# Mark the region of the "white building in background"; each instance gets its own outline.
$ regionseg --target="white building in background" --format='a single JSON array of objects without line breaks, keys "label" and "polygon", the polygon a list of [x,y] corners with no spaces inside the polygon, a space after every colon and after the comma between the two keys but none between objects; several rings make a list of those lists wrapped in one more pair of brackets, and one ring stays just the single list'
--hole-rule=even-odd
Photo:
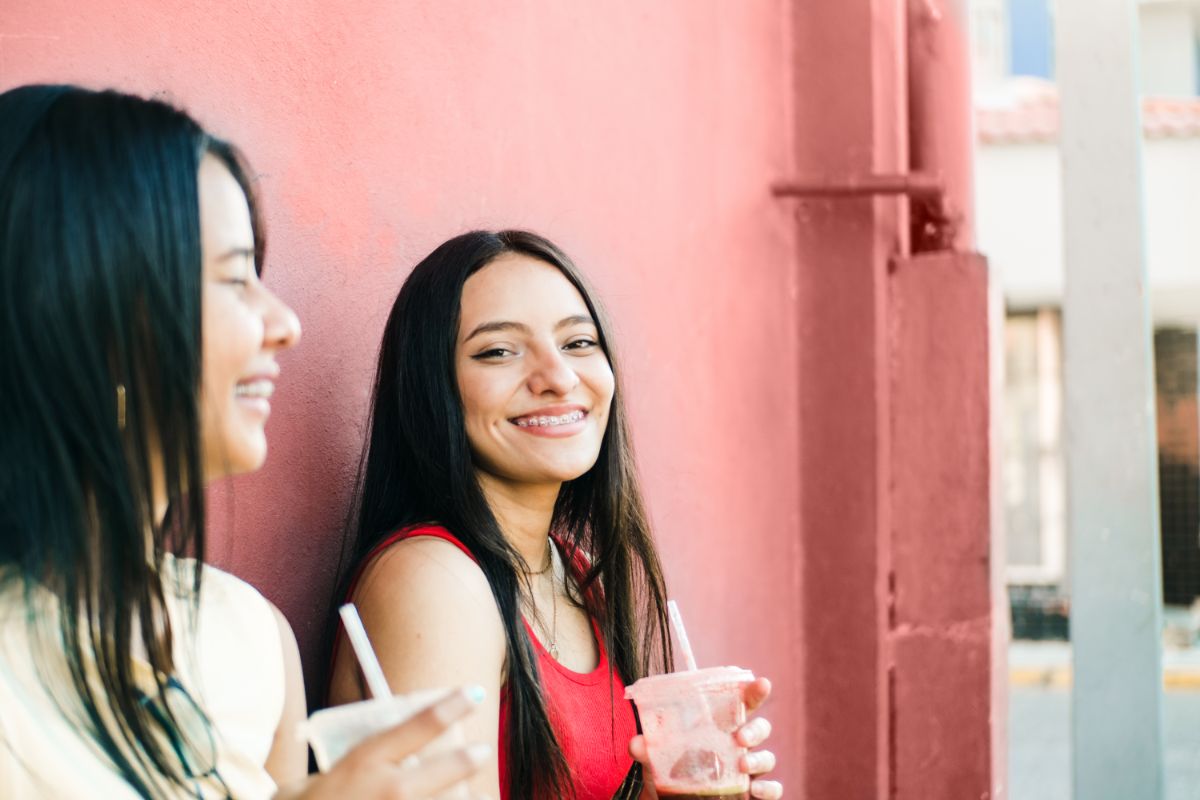
[{"label": "white building in background", "polygon": [[[1053,84],[1036,78],[1018,78],[979,98],[977,118],[979,142],[976,163],[978,244],[999,274],[1010,306],[1029,308],[1060,305],[1063,289],[1061,192],[1058,150],[1057,93]],[[1200,321],[1200,98],[1147,98],[1143,104],[1145,216],[1150,303],[1156,323],[1195,327]]]},{"label": "white building in background", "polygon": [[[1066,506],[1062,441],[1061,342],[1059,320],[1063,291],[1061,184],[1058,145],[1058,97],[1053,81],[1053,3],[1048,0],[975,0],[972,5],[978,140],[976,151],[976,218],[978,242],[1003,288],[1008,310],[1006,329],[1006,482],[1009,583],[1062,585],[1070,578],[1066,574]],[[1162,370],[1190,363],[1191,414],[1195,415],[1196,334],[1200,319],[1200,0],[1142,0],[1139,6],[1143,90],[1144,182],[1149,300],[1158,337],[1160,387],[1164,385]],[[1172,595],[1171,581],[1194,582],[1194,593],[1200,596],[1200,524],[1183,545],[1167,541],[1167,521],[1164,515],[1164,550],[1169,558],[1181,546],[1195,551],[1194,565],[1173,571],[1166,567],[1168,601]],[[1169,481],[1163,486],[1163,506],[1189,525],[1193,508],[1178,509],[1171,503],[1195,503],[1196,492],[1177,496]],[[1163,452],[1195,452],[1195,446],[1164,445]],[[1194,438],[1196,425],[1182,434]]]}]

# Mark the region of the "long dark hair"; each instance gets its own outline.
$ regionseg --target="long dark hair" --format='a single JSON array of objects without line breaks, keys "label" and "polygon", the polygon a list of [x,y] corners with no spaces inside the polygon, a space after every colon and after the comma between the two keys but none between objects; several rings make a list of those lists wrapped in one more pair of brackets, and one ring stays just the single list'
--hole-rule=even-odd
[{"label": "long dark hair", "polygon": [[[47,686],[73,721],[106,754],[119,774],[145,798],[193,786],[178,739],[174,707],[148,708],[146,689],[135,680],[135,651],[141,650],[162,698],[176,667],[162,571],[166,553],[193,554],[201,563],[205,552],[203,470],[198,403],[201,369],[201,253],[197,173],[203,154],[212,153],[227,165],[256,207],[242,160],[231,146],[209,136],[189,116],[163,102],[75,87],[32,85],[0,93],[0,393],[0,563],[9,586],[18,579],[32,628],[64,661],[70,685],[65,692]],[[165,521],[154,512],[156,475],[169,506]],[[186,580],[194,612],[199,600],[201,569]],[[48,616],[40,599],[48,589],[57,608]],[[261,244],[261,226],[254,212],[256,244]]]},{"label": "long dark hair", "polygon": [[415,267],[398,294],[384,330],[357,498],[357,559],[360,563],[386,534],[409,525],[433,520],[447,527],[472,551],[489,583],[506,631],[509,709],[507,738],[509,797],[567,796],[571,786],[569,771],[547,715],[533,646],[521,620],[519,597],[523,560],[503,535],[478,482],[467,437],[454,366],[463,286],[469,277],[505,253],[519,253],[556,267],[578,290],[597,325],[600,344],[612,366],[617,386],[597,462],[587,473],[563,485],[553,514],[552,529],[568,548],[581,550],[591,565],[577,588],[585,609],[596,619],[614,667],[627,683],[670,665],[663,579],[637,479],[617,368],[601,312],[569,258],[549,240],[526,231],[471,232],[446,241]]}]

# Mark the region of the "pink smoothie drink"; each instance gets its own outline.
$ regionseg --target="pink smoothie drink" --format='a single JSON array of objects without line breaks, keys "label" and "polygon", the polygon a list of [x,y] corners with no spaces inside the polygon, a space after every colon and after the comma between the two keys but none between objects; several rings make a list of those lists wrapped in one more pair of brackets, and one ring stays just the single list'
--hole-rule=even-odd
[{"label": "pink smoothie drink", "polygon": [[641,680],[626,689],[626,695],[637,707],[649,756],[651,779],[660,798],[719,798],[737,800],[749,797],[749,776],[739,770],[739,759],[747,750],[736,742],[734,734],[746,719],[743,690],[755,678],[750,671],[734,667],[717,667],[652,676]]}]

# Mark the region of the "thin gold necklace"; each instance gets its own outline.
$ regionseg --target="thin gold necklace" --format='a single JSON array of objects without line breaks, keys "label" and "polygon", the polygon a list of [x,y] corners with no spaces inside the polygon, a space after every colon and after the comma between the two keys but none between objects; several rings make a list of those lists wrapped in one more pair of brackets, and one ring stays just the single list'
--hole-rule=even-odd
[{"label": "thin gold necklace", "polygon": [[524,570],[525,574],[530,576],[539,577],[545,574],[550,569],[554,562],[554,548],[552,540],[548,539],[548,547],[546,563],[542,568],[536,571]]},{"label": "thin gold necklace", "polygon": [[543,628],[543,633],[548,634],[548,642],[547,651],[554,660],[558,661],[559,651],[557,644],[557,596],[558,562],[557,553],[552,540],[548,539],[549,547],[549,557],[546,566],[537,572],[526,572],[532,576],[542,576],[555,567],[551,577],[552,626],[548,632],[544,628],[544,624],[537,609],[536,601],[531,587],[529,598],[534,617]]},{"label": "thin gold necklace", "polygon": [[[557,646],[557,576],[558,570],[554,569],[551,576],[552,626],[548,651],[551,657],[557,662],[560,653]],[[555,565],[557,560],[552,545],[551,560],[551,566]]]}]

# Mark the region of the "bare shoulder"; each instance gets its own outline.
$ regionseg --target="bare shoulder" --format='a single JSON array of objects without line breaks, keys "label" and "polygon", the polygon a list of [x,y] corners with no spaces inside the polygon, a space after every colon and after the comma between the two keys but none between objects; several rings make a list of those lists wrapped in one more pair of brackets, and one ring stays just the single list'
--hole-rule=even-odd
[{"label": "bare shoulder", "polygon": [[[267,601],[269,607],[275,620],[280,640],[285,671],[286,673],[299,666],[300,660],[298,643],[293,628],[285,615],[274,603]],[[301,691],[304,686],[301,682]]]},{"label": "bare shoulder", "polygon": [[[453,676],[465,682],[497,685],[505,654],[504,629],[488,581],[476,562],[452,544],[435,537],[413,537],[390,546],[365,569],[353,598],[390,677],[400,681],[395,690],[422,688],[422,684],[441,685],[441,678]],[[493,672],[497,677],[486,681]]]},{"label": "bare shoulder", "polygon": [[[397,693],[472,685],[483,688],[486,699],[479,709],[461,723],[466,741],[488,743],[498,748],[499,708],[505,672],[506,648],[505,631],[487,580],[479,566],[455,545],[437,537],[416,536],[391,545],[365,568],[352,597],[358,608],[391,690]],[[365,686],[350,648],[341,646],[336,653],[329,698],[335,704],[364,698]],[[499,798],[498,762],[494,760],[470,781],[473,794]]]},{"label": "bare shoulder", "polygon": [[487,609],[495,610],[495,604],[487,579],[475,561],[452,543],[433,536],[416,536],[393,544],[375,558],[364,570],[355,591],[355,602],[364,605],[379,601],[422,605],[431,600],[464,610],[483,611]]}]

